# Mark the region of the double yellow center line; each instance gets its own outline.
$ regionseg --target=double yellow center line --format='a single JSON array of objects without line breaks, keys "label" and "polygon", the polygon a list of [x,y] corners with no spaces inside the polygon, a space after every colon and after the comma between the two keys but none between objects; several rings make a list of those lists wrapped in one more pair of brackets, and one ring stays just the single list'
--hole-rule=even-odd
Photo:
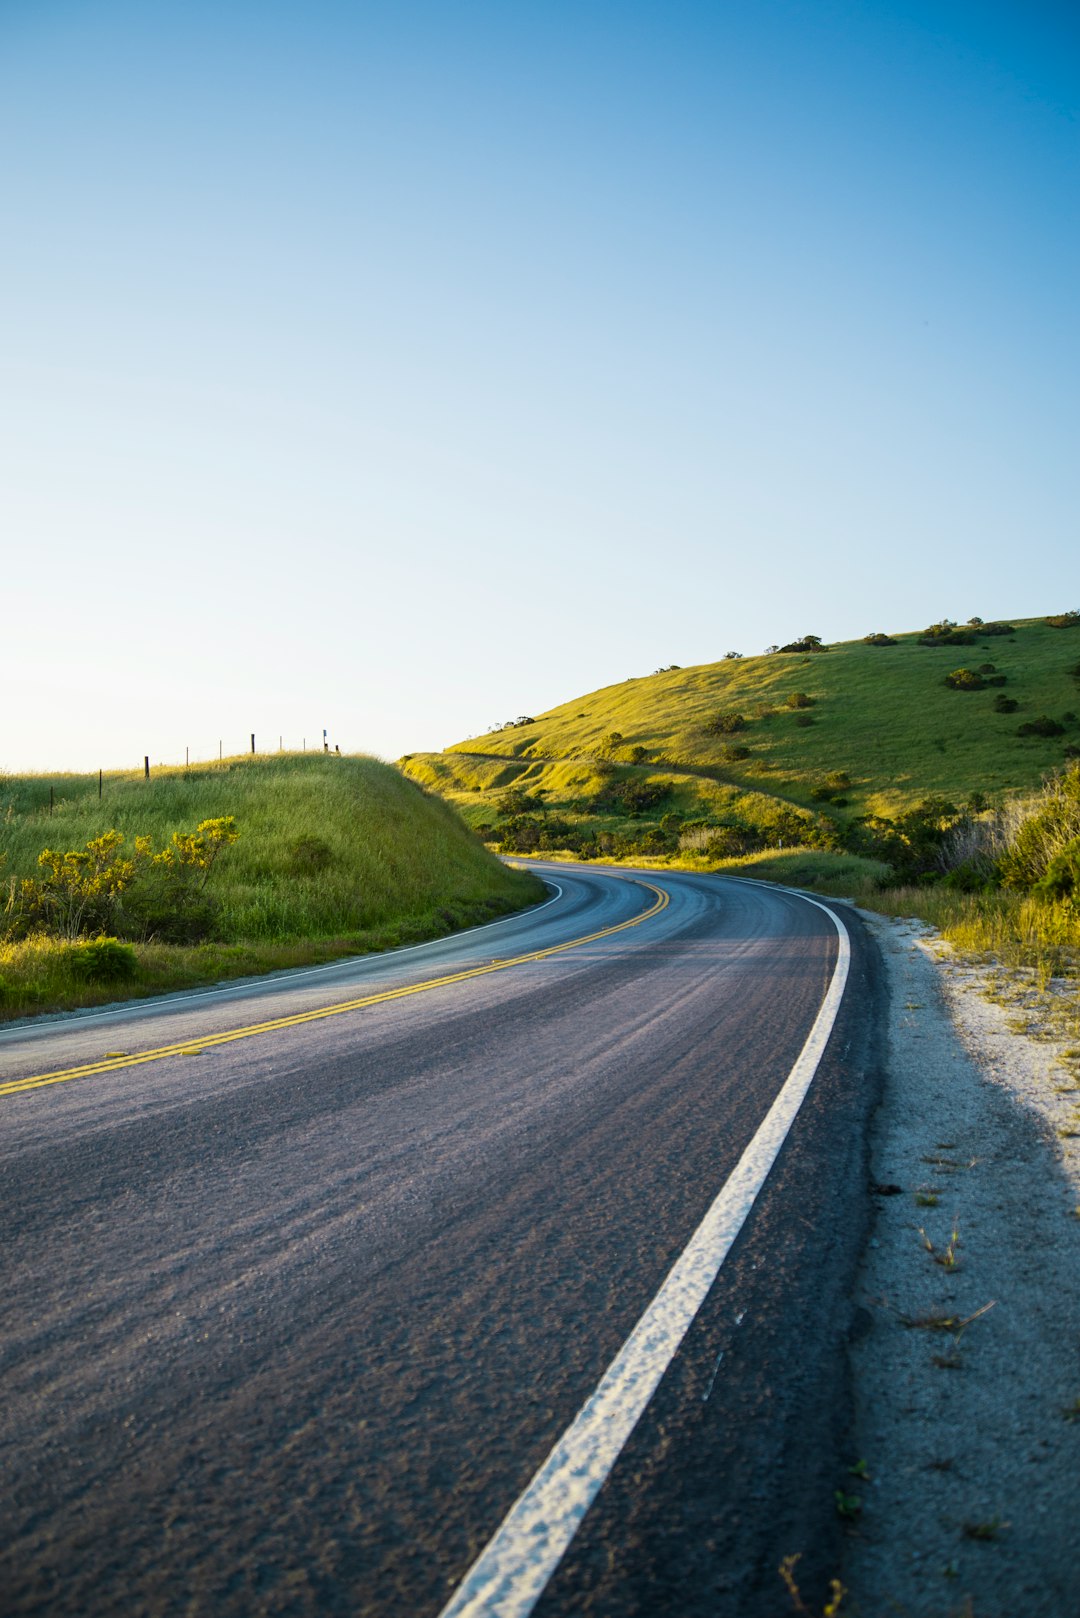
[{"label": "double yellow center line", "polygon": [[404,998],[534,962],[608,937],[639,925],[668,906],[669,895],[649,882],[642,885],[656,896],[653,904],[638,916],[582,937],[503,961],[496,961],[443,977],[385,991],[305,1012],[219,1033],[192,1037],[182,1042],[130,1055],[118,1053],[71,1068],[0,1083],[0,1097],[11,1096],[80,1078],[136,1066],[176,1056],[200,1054],[209,1048],[356,1011],[374,1005]]}]

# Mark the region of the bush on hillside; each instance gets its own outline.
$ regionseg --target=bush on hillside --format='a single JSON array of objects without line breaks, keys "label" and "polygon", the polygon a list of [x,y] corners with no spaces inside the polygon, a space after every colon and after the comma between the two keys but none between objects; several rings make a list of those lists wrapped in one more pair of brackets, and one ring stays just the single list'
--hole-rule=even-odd
[{"label": "bush on hillside", "polygon": [[725,761],[738,762],[751,757],[751,749],[745,745],[737,744],[727,746],[722,749],[722,756]]},{"label": "bush on hillside", "polygon": [[881,632],[874,632],[863,637],[863,644],[879,647],[894,646],[898,644],[897,640],[893,637]]},{"label": "bush on hillside", "polygon": [[601,790],[594,800],[595,807],[629,815],[635,815],[643,813],[661,802],[670,795],[670,786],[661,781],[627,779],[613,782]]},{"label": "bush on hillside", "polygon": [[1030,736],[1048,738],[1060,736],[1065,733],[1065,728],[1061,723],[1044,714],[1022,724],[1018,727],[1017,734],[1022,737]]},{"label": "bush on hillside", "polygon": [[829,648],[823,645],[819,636],[813,635],[806,635],[800,639],[778,647],[780,653],[814,653],[827,652]]},{"label": "bush on hillside", "polygon": [[747,722],[743,714],[733,711],[721,711],[706,721],[703,727],[706,734],[714,736],[735,734],[747,728]]},{"label": "bush on hillside", "polygon": [[744,655],[738,651],[730,650],[724,653],[723,660],[740,660]]},{"label": "bush on hillside", "polygon": [[945,618],[931,625],[918,637],[918,644],[934,647],[942,646],[971,645],[975,644],[976,636],[970,629],[959,629],[952,620]]},{"label": "bush on hillside", "polygon": [[815,699],[805,692],[801,691],[792,691],[785,699],[785,705],[791,709],[805,709],[814,705]]},{"label": "bush on hillside", "polygon": [[815,785],[811,790],[811,796],[820,801],[827,801],[835,799],[838,793],[845,791],[851,787],[851,778],[846,771],[840,770],[832,772],[821,782]]},{"label": "bush on hillside", "polygon": [[814,725],[816,721],[814,717],[808,713],[802,712],[796,714],[795,719],[795,725],[804,728]]},{"label": "bush on hillside", "polygon": [[500,815],[510,817],[544,812],[544,806],[540,799],[531,795],[520,788],[512,787],[502,791],[495,802],[495,808]]},{"label": "bush on hillside", "polygon": [[949,688],[965,691],[973,691],[983,689],[986,683],[981,673],[966,667],[960,667],[945,676],[944,682]]},{"label": "bush on hillside", "polygon": [[1006,714],[1017,711],[1019,704],[1016,699],[1000,694],[995,697],[993,706],[996,712]]},{"label": "bush on hillside", "polygon": [[1049,616],[1044,619],[1044,623],[1050,627],[1063,628],[1080,626],[1080,610],[1075,609],[1058,614]]}]

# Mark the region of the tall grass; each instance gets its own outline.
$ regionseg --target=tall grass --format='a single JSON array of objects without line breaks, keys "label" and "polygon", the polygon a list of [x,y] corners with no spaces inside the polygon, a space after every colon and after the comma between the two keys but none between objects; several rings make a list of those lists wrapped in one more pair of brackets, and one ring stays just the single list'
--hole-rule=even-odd
[{"label": "tall grass", "polygon": [[[203,820],[233,814],[241,836],[215,866],[211,890],[221,904],[214,943],[186,948],[152,944],[138,946],[139,969],[129,991],[143,993],[433,937],[535,902],[544,890],[534,875],[505,867],[472,836],[449,804],[424,792],[390,766],[368,758],[282,754],[267,758],[244,757],[139,776],[108,775],[99,802],[97,776],[0,777],[0,878],[7,880],[37,873],[37,856],[45,846],[73,850],[113,827],[129,838],[148,833],[157,845]],[[80,983],[56,940],[0,945],[0,1017],[49,1006],[99,1003],[120,994],[118,986]]]}]

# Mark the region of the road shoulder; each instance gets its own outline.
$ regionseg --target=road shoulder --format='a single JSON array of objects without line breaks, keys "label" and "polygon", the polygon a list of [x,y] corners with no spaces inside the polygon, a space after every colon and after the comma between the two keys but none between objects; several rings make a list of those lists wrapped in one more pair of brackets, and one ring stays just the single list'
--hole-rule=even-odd
[{"label": "road shoulder", "polygon": [[1072,1610],[1080,1584],[1073,1541],[1080,1497],[1080,1233],[1080,1138],[1080,1088],[1059,1061],[1060,1046],[1013,1033],[1005,1010],[981,997],[982,973],[950,963],[924,926],[862,914],[881,946],[890,984],[887,1074],[871,1140],[871,1175],[877,1212],[859,1278],[857,1336],[852,1348],[856,1456],[867,1476],[852,1475],[846,1510],[852,1514],[843,1579],[859,1617],[976,1613],[987,1618],[1022,1612],[1029,1618]]}]

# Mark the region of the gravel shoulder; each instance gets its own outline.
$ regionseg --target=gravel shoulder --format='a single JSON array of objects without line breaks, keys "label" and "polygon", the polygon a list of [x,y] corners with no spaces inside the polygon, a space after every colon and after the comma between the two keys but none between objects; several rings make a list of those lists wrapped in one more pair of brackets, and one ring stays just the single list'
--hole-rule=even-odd
[{"label": "gravel shoulder", "polygon": [[923,1618],[951,1614],[982,1618],[1032,1618],[1080,1611],[1080,1556],[1074,1543],[1080,1505],[1080,1192],[1080,1089],[1061,1060],[1062,1045],[1013,1032],[1007,1011],[983,997],[990,974],[957,961],[922,923],[895,922],[863,913],[881,947],[888,971],[891,1000],[887,1074],[870,1148],[877,1216],[862,1268],[852,1358],[856,1405],[853,1465],[861,1461],[866,1475],[849,1479],[853,1515],[843,1578],[850,1594],[842,1610],[867,1618]]}]

